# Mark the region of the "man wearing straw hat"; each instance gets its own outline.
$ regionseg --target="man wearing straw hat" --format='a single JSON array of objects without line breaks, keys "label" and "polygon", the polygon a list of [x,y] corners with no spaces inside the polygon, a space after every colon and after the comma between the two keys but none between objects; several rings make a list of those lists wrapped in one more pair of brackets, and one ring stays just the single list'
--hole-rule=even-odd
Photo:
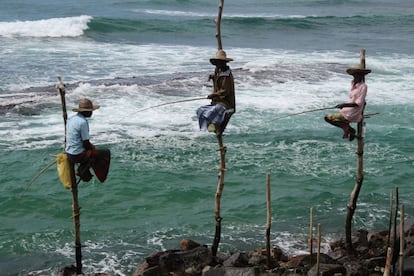
[{"label": "man wearing straw hat", "polygon": [[210,58],[210,63],[216,66],[215,74],[209,76],[209,80],[213,79],[213,93],[206,97],[211,100],[211,104],[199,107],[196,112],[198,117],[200,130],[207,130],[210,132],[215,132],[216,130],[223,131],[225,126],[222,125],[226,119],[226,115],[234,113],[236,108],[235,101],[234,79],[230,67],[226,64],[234,59],[228,58],[224,50],[218,50],[215,57]]},{"label": "man wearing straw hat", "polygon": [[92,166],[95,174],[102,183],[105,180],[109,169],[110,155],[110,151],[106,149],[96,149],[94,145],[90,142],[89,127],[87,119],[91,117],[94,111],[100,107],[99,105],[94,105],[89,99],[85,98],[80,100],[78,108],[73,108],[73,111],[78,113],[67,120],[66,133],[66,153],[69,159],[73,163],[80,163],[77,173],[83,181],[90,181],[92,177],[89,167]]},{"label": "man wearing straw hat", "polygon": [[367,86],[365,82],[365,75],[369,74],[372,70],[363,68],[361,65],[357,65],[357,66],[347,69],[347,73],[353,76],[353,79],[351,83],[351,89],[349,95],[348,102],[336,105],[336,107],[340,109],[340,112],[331,114],[325,116],[325,121],[337,127],[342,128],[344,132],[343,137],[345,139],[354,140],[356,133],[355,129],[350,126],[350,122],[360,122],[363,117],[363,111],[366,103],[365,100],[367,92]]}]

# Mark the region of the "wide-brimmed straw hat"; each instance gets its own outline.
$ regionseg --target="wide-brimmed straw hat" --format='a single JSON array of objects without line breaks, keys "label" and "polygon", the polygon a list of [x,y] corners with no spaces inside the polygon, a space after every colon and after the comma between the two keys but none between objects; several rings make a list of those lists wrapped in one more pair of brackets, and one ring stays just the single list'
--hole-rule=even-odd
[{"label": "wide-brimmed straw hat", "polygon": [[371,73],[371,70],[369,69],[364,68],[359,64],[355,66],[347,69],[346,72],[351,75],[358,74],[358,73],[367,74]]},{"label": "wide-brimmed straw hat", "polygon": [[93,104],[89,99],[85,98],[81,100],[80,99],[79,106],[78,108],[71,109],[75,112],[93,111],[100,108],[100,105],[93,105]]},{"label": "wide-brimmed straw hat", "polygon": [[228,58],[225,51],[223,50],[219,50],[217,51],[215,56],[210,58],[210,62],[214,65],[217,60],[220,60],[228,62],[233,61],[233,59],[232,58]]}]

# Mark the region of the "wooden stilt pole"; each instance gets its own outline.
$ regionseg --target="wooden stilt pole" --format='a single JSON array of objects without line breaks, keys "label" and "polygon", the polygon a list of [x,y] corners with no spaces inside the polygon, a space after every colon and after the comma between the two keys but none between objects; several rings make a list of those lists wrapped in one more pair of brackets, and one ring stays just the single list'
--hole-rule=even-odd
[{"label": "wooden stilt pole", "polygon": [[215,198],[215,235],[212,247],[212,256],[216,256],[221,236],[221,224],[222,218],[220,215],[221,196],[224,186],[224,176],[226,167],[225,163],[225,159],[226,149],[223,144],[222,133],[217,134],[217,138],[219,147],[220,157],[220,170],[218,176],[218,184],[216,193]]},{"label": "wooden stilt pole", "polygon": [[[392,248],[393,253],[395,253],[397,249],[397,242],[398,244],[397,235],[397,219],[399,208],[399,194],[398,187],[396,187],[395,190],[395,205],[394,216],[393,235],[393,240],[392,238],[393,243]],[[393,270],[395,273],[396,269],[396,265],[395,260],[393,257],[392,264]]]},{"label": "wooden stilt pole", "polygon": [[266,190],[267,210],[267,214],[266,233],[266,250],[267,262],[267,266],[269,269],[272,268],[271,256],[270,251],[270,241],[271,221],[271,202],[270,173],[267,173],[266,180]]},{"label": "wooden stilt pole", "polygon": [[313,209],[311,206],[310,211],[310,218],[309,235],[309,240],[310,258],[310,267],[312,267],[313,261],[312,259],[313,255]]},{"label": "wooden stilt pole", "polygon": [[[225,163],[225,159],[226,149],[223,144],[222,134],[226,125],[223,122],[223,127],[216,131],[216,135],[218,143],[220,155],[220,169],[218,177],[218,184],[215,197],[215,234],[212,246],[212,256],[216,256],[221,237],[221,224],[222,218],[220,214],[221,197],[224,186],[224,176],[226,167]],[[222,50],[221,32],[220,27],[223,8],[224,4],[224,0],[219,0],[218,15],[215,20],[216,28],[216,37],[218,45],[218,50]]]},{"label": "wooden stilt pole", "polygon": [[[76,270],[77,274],[82,274],[82,256],[81,252],[80,231],[80,208],[78,202],[78,193],[76,177],[74,169],[74,164],[70,161],[70,169],[72,192],[72,196],[73,202],[72,206],[73,214],[74,227],[75,237],[75,250],[76,266]],[[60,77],[57,77],[57,81],[56,88],[58,89],[61,99],[65,133],[64,145],[66,148],[66,132],[67,112],[65,96],[65,87]]]},{"label": "wooden stilt pole", "polygon": [[[350,197],[350,201],[348,205],[348,210],[346,220],[345,230],[346,234],[346,247],[349,252],[352,251],[352,220],[355,210],[357,206],[357,200],[364,180],[363,165],[364,138],[364,132],[363,134],[364,126],[364,121],[363,116],[360,122],[358,122],[357,129],[358,148],[357,151],[357,172],[358,174],[356,183]],[[360,57],[360,62],[361,68],[365,68],[365,50],[361,48]]]},{"label": "wooden stilt pole", "polygon": [[404,253],[405,239],[404,226],[405,228],[404,220],[405,212],[404,205],[401,205],[400,210],[400,242],[399,261],[399,275],[402,276],[404,271]]},{"label": "wooden stilt pole", "polygon": [[388,247],[387,251],[386,262],[384,270],[383,276],[389,276],[390,274],[391,262],[392,256],[392,252],[393,252],[391,247]]},{"label": "wooden stilt pole", "polygon": [[393,210],[392,211],[393,203],[393,194],[391,190],[390,193],[390,199],[389,206],[390,214],[389,219],[388,236],[387,243],[387,247],[390,247],[391,241],[391,237],[392,233],[391,232],[392,226]]},{"label": "wooden stilt pole", "polygon": [[316,275],[319,275],[320,265],[320,257],[321,241],[321,227],[319,223],[318,226],[318,243],[317,260],[317,271]]}]

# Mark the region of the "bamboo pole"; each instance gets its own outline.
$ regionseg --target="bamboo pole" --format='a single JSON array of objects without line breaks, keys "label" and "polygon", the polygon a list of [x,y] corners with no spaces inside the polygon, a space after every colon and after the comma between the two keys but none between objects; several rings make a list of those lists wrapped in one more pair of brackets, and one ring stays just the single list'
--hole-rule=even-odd
[{"label": "bamboo pole", "polygon": [[310,256],[310,267],[312,267],[313,259],[312,261],[313,255],[313,209],[311,206],[310,211],[310,219],[309,234],[309,238]]},{"label": "bamboo pole", "polygon": [[387,247],[390,247],[391,239],[392,220],[393,216],[393,209],[392,211],[393,205],[393,194],[391,189],[390,193],[389,206],[390,211],[389,222],[388,232]]},{"label": "bamboo pole", "polygon": [[[73,203],[72,206],[74,227],[75,237],[75,250],[76,266],[76,270],[77,274],[82,274],[82,256],[81,252],[80,231],[80,208],[78,202],[78,191],[76,177],[74,169],[74,164],[70,161],[70,171],[72,191],[72,199]],[[66,131],[67,113],[65,95],[65,87],[61,79],[61,77],[57,77],[57,81],[56,88],[58,89],[61,99],[65,133],[64,144],[66,148]]]},{"label": "bamboo pole", "polygon": [[[220,214],[221,197],[224,186],[224,176],[226,167],[225,163],[225,159],[226,149],[223,144],[222,132],[224,131],[224,127],[216,131],[216,135],[218,143],[220,155],[220,166],[218,178],[218,183],[215,198],[215,234],[212,246],[212,256],[215,257],[217,253],[221,237],[221,224],[222,218]],[[215,20],[216,28],[216,37],[218,45],[218,50],[222,50],[221,34],[220,27],[223,8],[224,4],[224,0],[219,0],[218,15]]]},{"label": "bamboo pole", "polygon": [[318,226],[318,243],[317,260],[317,271],[316,275],[319,275],[320,265],[320,257],[321,241],[321,227],[319,223]]},{"label": "bamboo pole", "polygon": [[267,173],[266,180],[266,190],[267,210],[267,214],[266,233],[266,247],[267,263],[267,267],[272,269],[272,265],[270,251],[270,240],[271,220],[271,197],[270,178],[270,173]]},{"label": "bamboo pole", "polygon": [[384,270],[383,276],[389,276],[390,274],[391,263],[392,255],[392,248],[390,247],[388,247],[387,251],[386,262]]},{"label": "bamboo pole", "polygon": [[404,224],[404,220],[405,212],[404,205],[401,205],[400,210],[400,241],[399,260],[399,275],[402,276],[404,271],[404,250],[405,240],[404,229],[405,225]]},{"label": "bamboo pole", "polygon": [[[346,231],[346,247],[349,252],[352,251],[352,220],[355,210],[357,206],[357,200],[364,180],[363,165],[364,137],[363,129],[364,123],[363,115],[360,122],[358,122],[357,129],[358,148],[357,151],[357,180],[353,190],[350,196],[350,201],[347,207],[348,210],[346,218],[345,233]],[[360,55],[360,62],[361,68],[365,68],[365,50],[361,48]]]},{"label": "bamboo pole", "polygon": [[218,50],[222,50],[223,49],[221,37],[221,30],[220,25],[221,27],[221,21],[222,13],[224,5],[224,0],[220,0],[219,2],[218,11],[218,15],[216,19],[215,18],[216,30],[216,37],[218,45]]},{"label": "bamboo pole", "polygon": [[56,88],[57,88],[60,95],[62,106],[62,112],[64,124],[64,148],[66,148],[66,130],[67,116],[67,112],[65,96],[66,91],[65,90],[65,85],[64,85],[60,76],[58,76],[57,79]]},{"label": "bamboo pole", "polygon": [[[396,252],[397,246],[397,219],[399,208],[399,194],[398,187],[396,187],[395,190],[395,205],[394,216],[393,235],[393,252]],[[393,270],[394,272],[395,270],[395,262],[394,258],[392,262]]]},{"label": "bamboo pole", "polygon": [[226,149],[223,144],[222,134],[218,135],[217,136],[219,146],[220,158],[220,168],[218,176],[218,184],[215,197],[215,235],[212,247],[212,256],[216,256],[221,236],[221,224],[222,218],[220,215],[220,209],[222,192],[224,187],[224,176],[226,167],[225,163],[225,159]]}]

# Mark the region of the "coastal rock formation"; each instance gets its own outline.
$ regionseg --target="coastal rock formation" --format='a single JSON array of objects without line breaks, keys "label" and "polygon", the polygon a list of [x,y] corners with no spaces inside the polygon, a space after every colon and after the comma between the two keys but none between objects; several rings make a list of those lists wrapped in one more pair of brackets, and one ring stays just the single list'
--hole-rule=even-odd
[{"label": "coastal rock formation", "polygon": [[[252,276],[265,275],[338,275],[383,275],[385,267],[388,247],[392,248],[393,252],[390,269],[391,273],[399,273],[399,235],[394,239],[388,239],[388,231],[371,232],[360,228],[355,234],[352,241],[353,249],[347,250],[345,243],[342,239],[330,243],[330,250],[325,254],[309,254],[294,256],[288,256],[280,247],[272,247],[271,252],[271,259],[268,263],[265,249],[260,248],[250,252],[239,252],[231,254],[220,253],[213,257],[210,250],[206,246],[188,239],[183,240],[178,249],[159,252],[147,257],[145,262],[134,272],[133,276],[174,275],[201,275],[205,276],[236,275]],[[414,275],[414,227],[412,223],[410,226],[405,228],[404,242],[405,246],[404,261],[404,275]],[[319,264],[316,263],[319,258]]]}]

